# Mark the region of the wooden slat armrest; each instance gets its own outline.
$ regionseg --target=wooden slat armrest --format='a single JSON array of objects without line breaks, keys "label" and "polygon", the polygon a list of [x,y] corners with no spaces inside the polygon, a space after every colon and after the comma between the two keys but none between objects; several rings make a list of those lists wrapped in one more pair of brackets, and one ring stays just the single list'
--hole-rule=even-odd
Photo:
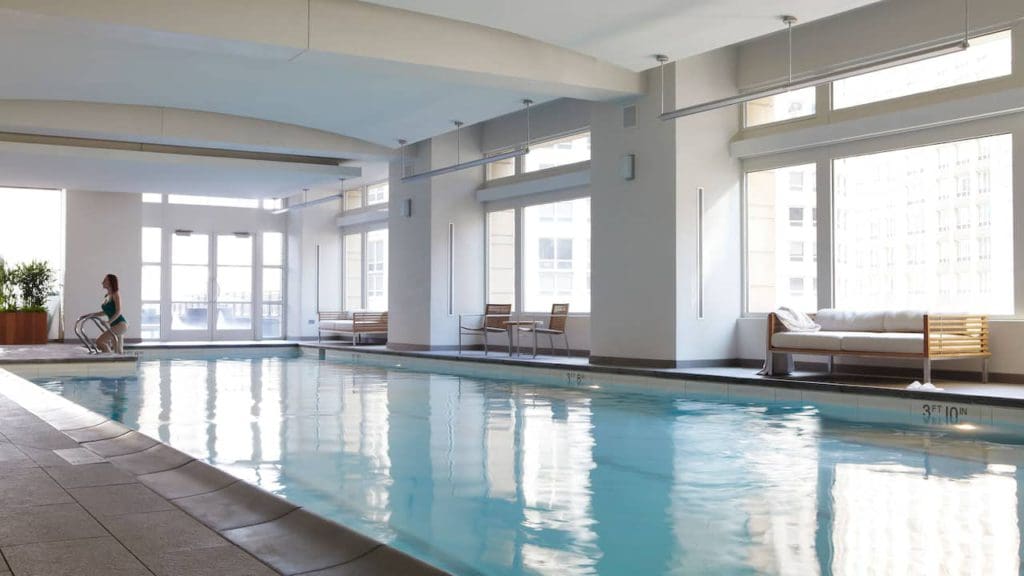
[{"label": "wooden slat armrest", "polygon": [[990,355],[989,340],[989,321],[986,315],[929,314],[924,316],[925,354],[930,357],[969,355]]},{"label": "wooden slat armrest", "polygon": [[345,320],[349,319],[349,313],[344,311],[318,311],[318,321],[330,321]]}]

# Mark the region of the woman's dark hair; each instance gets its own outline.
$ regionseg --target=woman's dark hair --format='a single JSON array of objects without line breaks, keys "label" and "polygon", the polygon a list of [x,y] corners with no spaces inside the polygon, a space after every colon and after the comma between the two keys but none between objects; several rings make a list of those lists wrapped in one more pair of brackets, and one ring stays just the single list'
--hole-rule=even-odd
[{"label": "woman's dark hair", "polygon": [[116,275],[112,274],[107,274],[104,279],[109,285],[110,292],[118,292],[119,288],[118,279]]}]

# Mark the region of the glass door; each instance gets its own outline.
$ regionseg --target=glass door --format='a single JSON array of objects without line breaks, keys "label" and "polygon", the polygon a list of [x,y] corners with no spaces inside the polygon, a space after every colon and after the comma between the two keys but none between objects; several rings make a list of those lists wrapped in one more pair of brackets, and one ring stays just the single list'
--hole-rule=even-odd
[{"label": "glass door", "polygon": [[210,315],[210,237],[206,234],[196,234],[185,231],[175,231],[171,244],[171,283],[170,338],[177,340],[209,340],[211,332]]},{"label": "glass door", "polygon": [[177,230],[172,237],[171,254],[171,322],[169,338],[173,340],[201,340],[224,339],[250,340],[254,338],[253,307],[253,242],[251,236],[244,233],[211,235]]},{"label": "glass door", "polygon": [[214,279],[214,305],[217,312],[214,319],[213,339],[227,339],[250,340],[254,338],[253,323],[253,238],[246,233],[216,235],[216,273]]}]

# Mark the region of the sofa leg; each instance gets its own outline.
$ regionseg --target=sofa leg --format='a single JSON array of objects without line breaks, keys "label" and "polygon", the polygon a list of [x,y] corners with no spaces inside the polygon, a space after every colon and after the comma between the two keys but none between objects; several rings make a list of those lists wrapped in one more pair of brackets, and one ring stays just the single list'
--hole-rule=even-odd
[{"label": "sofa leg", "polygon": [[923,383],[931,383],[931,359],[925,359],[923,363]]},{"label": "sofa leg", "polygon": [[989,379],[989,358],[983,358],[982,363],[982,383],[988,383]]}]

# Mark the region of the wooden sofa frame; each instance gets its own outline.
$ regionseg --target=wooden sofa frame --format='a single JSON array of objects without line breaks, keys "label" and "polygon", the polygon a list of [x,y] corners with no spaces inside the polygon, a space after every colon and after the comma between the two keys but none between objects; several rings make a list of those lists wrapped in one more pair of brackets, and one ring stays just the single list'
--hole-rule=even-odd
[{"label": "wooden sofa frame", "polygon": [[[387,338],[388,328],[388,312],[362,312],[320,311],[318,315],[318,342],[322,339],[323,334],[332,334],[351,337],[353,345],[358,345],[361,341],[363,335],[383,335]],[[348,329],[324,328],[319,323],[323,321],[339,321],[341,320],[352,320],[352,327]]]},{"label": "wooden sofa frame", "polygon": [[870,352],[822,350],[776,347],[772,345],[772,335],[786,329],[773,312],[768,315],[767,332],[766,361],[767,375],[773,375],[772,353],[782,353],[812,355],[823,355],[828,357],[827,366],[829,375],[833,373],[833,356],[889,357],[923,360],[924,382],[931,382],[931,362],[937,360],[964,358],[982,358],[982,382],[988,383],[988,368],[991,355],[989,344],[989,321],[986,315],[923,315],[923,350],[919,353]]}]

